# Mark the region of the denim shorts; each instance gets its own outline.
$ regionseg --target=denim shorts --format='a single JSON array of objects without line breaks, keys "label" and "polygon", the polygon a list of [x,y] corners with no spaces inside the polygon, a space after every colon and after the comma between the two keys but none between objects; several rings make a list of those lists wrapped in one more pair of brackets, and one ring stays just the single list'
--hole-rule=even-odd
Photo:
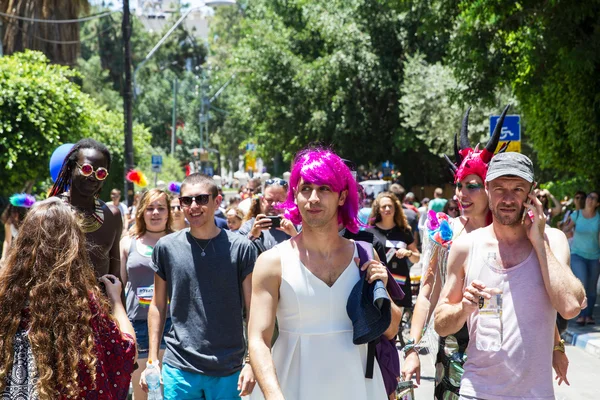
[{"label": "denim shorts", "polygon": [[[148,320],[135,320],[131,321],[136,335],[138,354],[139,358],[144,358],[147,356],[149,349]],[[171,326],[171,319],[167,318],[165,322],[164,330],[162,336],[160,348],[164,350],[166,346],[164,339],[165,334],[170,330]]]}]

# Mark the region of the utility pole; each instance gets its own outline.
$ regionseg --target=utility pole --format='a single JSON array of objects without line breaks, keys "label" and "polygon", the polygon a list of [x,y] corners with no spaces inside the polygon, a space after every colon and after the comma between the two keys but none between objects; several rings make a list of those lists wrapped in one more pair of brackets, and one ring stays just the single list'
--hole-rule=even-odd
[{"label": "utility pole", "polygon": [[176,133],[177,111],[177,101],[178,85],[178,81],[176,76],[173,83],[173,101],[172,122],[172,126],[171,149],[171,156],[174,156],[176,140]]},{"label": "utility pole", "polygon": [[132,99],[133,95],[132,90],[132,77],[131,38],[131,30],[130,9],[129,0],[123,0],[123,10],[122,31],[124,51],[125,83],[123,92],[124,112],[125,148],[124,177],[125,196],[128,206],[133,206],[134,187],[132,182],[128,182],[125,178],[125,174],[132,169],[134,165],[133,142]]}]

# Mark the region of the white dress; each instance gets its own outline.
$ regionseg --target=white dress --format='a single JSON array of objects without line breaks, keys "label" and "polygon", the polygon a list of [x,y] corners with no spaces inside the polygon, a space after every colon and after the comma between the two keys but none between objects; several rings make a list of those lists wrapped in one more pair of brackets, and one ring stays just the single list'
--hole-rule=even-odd
[{"label": "white dress", "polygon": [[[300,261],[293,251],[289,240],[275,246],[282,260],[282,276],[277,314],[279,329],[279,336],[273,348],[272,353],[278,379],[286,400],[350,400],[388,399],[380,369],[375,360],[373,379],[365,379],[367,353],[367,345],[354,345],[352,341],[353,334],[352,324],[346,310],[347,299],[352,289],[360,278],[358,266],[352,261],[331,287],[312,274]],[[249,399],[264,399],[258,384]],[[356,247],[353,259],[358,257]]]}]

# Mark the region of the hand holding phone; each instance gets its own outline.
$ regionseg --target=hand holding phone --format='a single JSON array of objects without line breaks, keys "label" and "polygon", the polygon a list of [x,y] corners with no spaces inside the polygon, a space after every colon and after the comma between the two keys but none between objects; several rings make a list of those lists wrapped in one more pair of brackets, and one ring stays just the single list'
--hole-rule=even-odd
[{"label": "hand holding phone", "polygon": [[[529,206],[532,202],[531,198],[528,196],[531,195],[533,193],[537,185],[537,182],[533,182],[533,183],[527,197],[525,204],[529,204]],[[528,214],[529,210],[527,207],[524,207],[521,219],[521,224],[523,224],[525,220],[526,215]]]},{"label": "hand holding phone", "polygon": [[279,216],[267,216],[265,217],[271,220],[271,228],[279,228],[281,224],[281,217]]}]

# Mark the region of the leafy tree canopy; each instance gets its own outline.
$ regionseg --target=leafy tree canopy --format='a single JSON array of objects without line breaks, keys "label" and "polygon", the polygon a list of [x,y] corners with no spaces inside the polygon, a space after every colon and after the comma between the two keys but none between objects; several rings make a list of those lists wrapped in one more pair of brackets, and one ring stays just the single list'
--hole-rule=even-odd
[{"label": "leafy tree canopy", "polygon": [[[97,105],[89,96],[81,92],[80,87],[71,81],[78,76],[76,72],[66,67],[50,64],[42,53],[29,51],[2,58],[0,65],[0,127],[0,179],[3,183],[0,193],[6,195],[22,190],[35,184],[37,189],[42,191],[50,185],[48,165],[50,157],[55,148],[64,143],[73,143],[84,137],[92,137],[108,146],[113,158],[111,172],[105,187],[121,187],[123,180],[123,118],[122,114]],[[149,132],[137,124],[134,128],[134,146],[138,159],[151,152]]]}]

